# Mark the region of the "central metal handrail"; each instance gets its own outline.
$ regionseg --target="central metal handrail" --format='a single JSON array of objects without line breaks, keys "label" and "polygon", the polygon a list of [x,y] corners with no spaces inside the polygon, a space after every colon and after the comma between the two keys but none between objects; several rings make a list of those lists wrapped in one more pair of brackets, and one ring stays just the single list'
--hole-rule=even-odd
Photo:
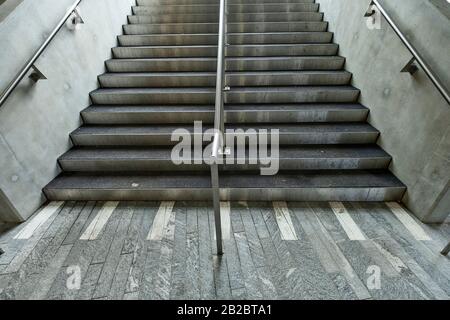
[{"label": "central metal handrail", "polygon": [[[450,94],[443,82],[439,77],[432,69],[415,47],[411,43],[403,33],[385,9],[378,0],[372,0],[369,7],[376,6],[380,12],[406,47],[409,50],[413,57],[402,71],[403,72],[408,72],[413,73],[418,70],[414,65],[416,61],[421,67],[429,78],[439,91],[447,102],[450,104]],[[371,16],[375,14],[374,10],[370,10],[366,13],[366,17]]]},{"label": "central metal handrail", "polygon": [[82,0],[77,0],[68,10],[64,16],[50,34],[44,42],[33,55],[15,77],[4,91],[0,94],[0,108],[23,79],[28,73],[32,68],[35,72],[29,77],[36,82],[40,79],[46,79],[44,75],[39,71],[35,64],[38,59],[42,54],[56,35],[64,25],[69,18],[75,14],[80,21],[82,21],[78,23],[83,23],[81,17],[78,16],[78,12],[76,10]]},{"label": "central metal handrail", "polygon": [[220,197],[219,172],[219,158],[223,155],[224,147],[224,92],[226,91],[225,84],[225,53],[227,26],[227,0],[220,0],[220,9],[219,30],[218,45],[217,68],[216,91],[215,97],[214,138],[212,146],[211,163],[211,177],[214,211],[216,236],[217,254],[223,255],[221,220]]}]

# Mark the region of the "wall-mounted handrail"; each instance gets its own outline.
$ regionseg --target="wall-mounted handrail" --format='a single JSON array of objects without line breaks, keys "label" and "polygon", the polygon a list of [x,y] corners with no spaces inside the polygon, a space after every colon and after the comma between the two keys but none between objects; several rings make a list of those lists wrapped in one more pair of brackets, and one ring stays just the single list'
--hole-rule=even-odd
[{"label": "wall-mounted handrail", "polygon": [[215,133],[212,147],[211,164],[211,176],[213,199],[215,222],[217,253],[217,255],[223,255],[222,242],[222,236],[220,206],[219,166],[218,161],[224,150],[224,91],[226,90],[225,85],[225,55],[227,20],[227,8],[226,6],[227,0],[220,0],[220,10],[218,48],[217,67],[216,89],[215,102],[215,110],[214,125]]},{"label": "wall-mounted handrail", "polygon": [[[403,43],[411,53],[414,58],[408,63],[407,67],[411,65],[415,60],[420,65],[423,70],[442,95],[446,101],[450,104],[450,94],[440,78],[432,69],[415,47],[411,43],[397,25],[378,0],[372,0],[371,7],[375,5],[398,36]],[[375,12],[370,13],[374,14]]]},{"label": "wall-mounted handrail", "polygon": [[38,59],[66,22],[72,15],[81,2],[83,0],[77,0],[68,10],[67,12],[43,43],[25,65],[19,72],[7,87],[0,95],[0,109],[11,94],[31,69],[35,69],[36,73],[40,73],[34,65]]}]

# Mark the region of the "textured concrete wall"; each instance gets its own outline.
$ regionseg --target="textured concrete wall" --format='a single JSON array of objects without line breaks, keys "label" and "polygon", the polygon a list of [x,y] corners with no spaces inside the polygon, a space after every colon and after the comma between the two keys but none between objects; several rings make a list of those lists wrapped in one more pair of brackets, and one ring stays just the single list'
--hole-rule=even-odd
[{"label": "textured concrete wall", "polygon": [[[371,109],[369,122],[381,131],[380,145],[393,156],[392,171],[408,186],[408,191],[403,200],[407,207],[425,222],[442,222],[450,212],[448,204],[448,184],[450,176],[450,107],[426,76],[422,70],[413,76],[399,72],[410,59],[411,55],[385,20],[381,20],[381,30],[371,30],[366,27],[366,21],[363,16],[371,0],[318,0],[325,15],[325,19],[330,22],[330,31],[335,32],[335,40],[340,46],[340,54],[347,57],[347,69],[352,72],[354,85],[362,90],[361,102]],[[436,6],[425,0],[403,0],[401,1],[384,1],[389,12],[408,36],[446,83],[450,85],[450,61],[447,56],[450,51],[450,24],[448,18]]]},{"label": "textured concrete wall", "polygon": [[[23,81],[0,110],[0,167],[2,171],[0,177],[0,220],[17,221],[27,219],[45,200],[40,190],[59,173],[56,159],[70,147],[69,133],[80,125],[79,112],[89,105],[89,92],[97,88],[97,75],[104,72],[104,61],[111,56],[111,48],[117,44],[116,36],[122,32],[121,28],[126,22],[126,15],[131,12],[131,7],[135,2],[131,0],[84,0],[80,7],[85,24],[75,31],[71,31],[64,27],[46,50],[36,64],[48,79],[33,85],[27,78]],[[24,64],[41,44],[75,0],[41,0],[39,1],[24,1],[0,23],[0,42],[2,46],[0,53],[0,90],[4,89]]]},{"label": "textured concrete wall", "polygon": [[17,6],[23,2],[23,0],[0,0],[0,22],[4,20],[12,11],[14,11]]}]

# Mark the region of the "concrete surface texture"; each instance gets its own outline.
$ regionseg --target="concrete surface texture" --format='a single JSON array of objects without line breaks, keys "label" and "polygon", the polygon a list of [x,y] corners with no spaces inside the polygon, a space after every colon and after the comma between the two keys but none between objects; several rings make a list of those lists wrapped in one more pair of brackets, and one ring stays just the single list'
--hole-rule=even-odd
[{"label": "concrete surface texture", "polygon": [[[421,69],[414,76],[400,71],[412,56],[385,20],[381,19],[381,28],[372,30],[367,27],[364,15],[369,5],[370,0],[320,0],[321,9],[330,23],[329,27],[335,34],[335,42],[340,44],[340,54],[347,57],[347,70],[353,73],[353,84],[362,90],[361,102],[371,110],[369,122],[382,132],[378,143],[394,158],[391,169],[398,178],[407,185],[408,191],[403,200],[407,207],[412,211],[424,222],[443,222],[450,212],[448,190],[450,174],[450,107]],[[388,11],[435,70],[448,85],[450,62],[444,52],[450,52],[450,23],[444,14],[428,1],[418,0],[406,1],[382,1]]]},{"label": "concrete surface texture", "polygon": [[234,299],[238,300],[291,299],[327,299],[352,300],[356,299],[409,300],[435,299],[448,300],[450,292],[450,259],[439,254],[450,236],[450,224],[424,225],[395,203],[284,203],[224,202],[222,223],[224,254],[221,258],[216,255],[215,233],[212,207],[204,203],[182,202],[70,202],[51,203],[21,226],[0,225],[0,246],[6,251],[0,258],[0,300],[29,299],[73,300],[168,299]]},{"label": "concrete surface texture", "polygon": [[[110,50],[116,43],[116,35],[121,33],[121,27],[126,21],[126,17],[134,1],[110,0],[83,1],[80,6],[85,24],[75,31],[63,28],[43,54],[36,64],[48,79],[32,85],[28,79],[23,81],[0,110],[0,165],[2,172],[0,179],[1,203],[0,221],[21,221],[26,219],[45,201],[41,191],[42,187],[58,173],[56,158],[70,147],[68,134],[80,125],[80,111],[89,105],[88,93],[97,87],[96,76],[104,70],[104,60],[111,56]],[[46,38],[74,1],[70,0],[59,1],[43,0],[38,2],[34,1],[25,1],[15,8],[0,24],[0,42],[2,46],[0,53],[0,90],[3,90]]]}]

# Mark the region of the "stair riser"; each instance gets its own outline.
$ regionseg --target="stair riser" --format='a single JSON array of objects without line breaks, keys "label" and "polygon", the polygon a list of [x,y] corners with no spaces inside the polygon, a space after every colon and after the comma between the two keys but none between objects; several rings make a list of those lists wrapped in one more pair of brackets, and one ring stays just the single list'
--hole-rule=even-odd
[{"label": "stair riser", "polygon": [[[229,23],[227,27],[229,33],[233,33],[246,32],[250,33],[267,32],[326,32],[328,27],[328,22],[292,22],[288,23],[284,22],[274,22],[272,23]],[[161,34],[187,34],[210,33],[218,33],[218,23],[205,23],[201,24],[189,23],[180,24],[174,23],[176,24],[131,24],[123,26],[125,36],[126,35]]]},{"label": "stair riser", "polygon": [[[259,93],[261,92],[237,93],[227,93],[225,96],[225,102],[234,104],[247,103],[323,103],[337,103],[356,102],[359,96],[359,91],[330,92],[318,89],[310,92],[293,92],[287,93],[283,92],[279,93],[273,92]],[[170,104],[174,105],[181,104],[199,104],[210,105],[215,103],[215,93],[201,93],[131,93],[127,94],[121,93],[116,94],[112,93],[103,93],[95,92],[91,94],[91,98],[94,104],[107,104],[111,105],[130,104],[137,105],[154,104]]]},{"label": "stair riser", "polygon": [[[361,122],[366,120],[368,115],[368,110],[358,110],[356,111],[330,111],[326,112],[316,111],[305,112],[297,111],[270,111],[247,112],[243,111],[235,112],[226,111],[224,120],[228,123],[283,123],[334,122]],[[180,112],[141,113],[137,112],[116,114],[108,112],[83,113],[83,119],[86,124],[151,124],[174,123],[192,123],[195,121],[201,121],[204,123],[213,123],[214,119],[214,112],[212,110],[208,112],[190,112],[186,111]]]},{"label": "stair riser", "polygon": [[[323,59],[317,58],[286,58],[248,59],[244,60],[228,59],[225,63],[227,71],[258,71],[309,70],[340,70],[344,67],[345,59],[339,57]],[[180,60],[174,59],[144,60],[140,61],[132,60],[122,60],[118,59],[106,61],[106,65],[108,72],[175,72],[192,71],[215,72],[217,68],[217,62],[215,58],[205,59],[198,58],[196,59],[186,59]]]},{"label": "stair riser", "polygon": [[[252,45],[248,46],[232,46],[227,48],[226,55],[236,57],[248,57],[255,56],[259,57],[282,56],[333,56],[337,54],[338,46],[334,44],[306,44],[300,45],[285,46],[281,45],[265,46]],[[217,57],[217,46],[197,47],[170,47],[166,48],[162,47],[133,47],[119,47],[113,48],[113,54],[115,58],[158,58],[181,57]]]},{"label": "stair riser", "polygon": [[[199,73],[197,76],[194,72],[188,75],[178,74],[161,75],[135,76],[128,76],[124,74],[106,74],[99,77],[99,82],[103,88],[143,88],[156,87],[160,88],[165,87],[214,87],[216,83],[216,73]],[[341,72],[337,73],[324,73],[320,74],[316,73],[302,74],[298,73],[284,74],[269,73],[262,75],[255,74],[237,75],[226,74],[225,85],[232,87],[249,86],[268,86],[323,85],[345,85],[349,84],[351,78],[351,74],[347,72]]]},{"label": "stair riser", "polygon": [[[405,191],[405,187],[353,188],[349,187],[347,188],[275,188],[268,189],[254,188],[250,189],[230,188],[223,188],[220,190],[221,196],[221,200],[226,201],[347,201],[351,202],[374,201],[396,201],[402,198]],[[106,201],[110,200],[121,201],[166,201],[170,200],[181,201],[207,201],[212,199],[212,190],[209,188],[203,188],[156,190],[110,189],[112,190],[98,190],[85,188],[87,189],[44,189],[45,194],[50,201]]]},{"label": "stair riser", "polygon": [[[333,36],[333,34],[329,32],[314,32],[316,33],[274,34],[230,34],[228,37],[228,43],[232,45],[247,44],[292,44],[297,43],[301,44],[308,43],[331,43]],[[169,45],[173,46],[178,45],[217,45],[218,39],[217,35],[213,34],[188,34],[184,35],[126,35],[118,37],[120,46],[162,46]]]},{"label": "stair riser", "polygon": [[[206,4],[204,5],[213,4],[219,4],[221,0],[137,0],[136,4],[140,6],[161,5],[185,5]],[[316,0],[303,0],[299,1],[289,0],[228,0],[227,3],[230,4],[247,4],[276,3],[314,3]]]},{"label": "stair riser", "polygon": [[[340,57],[328,58],[305,58],[300,57],[296,58],[287,58],[245,59],[230,59],[226,60],[226,71],[258,71],[309,70],[340,70],[344,67],[345,59]],[[217,68],[217,60],[212,58],[206,59],[196,59],[170,60],[171,59],[150,60],[119,60],[121,59],[110,60],[106,62],[107,70],[110,72],[174,72],[192,71],[215,72]]]},{"label": "stair riser", "polygon": [[[299,12],[297,13],[260,13],[256,14],[242,13],[233,13],[228,16],[228,22],[232,23],[235,22],[283,22],[314,21],[323,21],[323,13],[305,12]],[[219,15],[213,14],[185,15],[181,14],[177,15],[139,15],[128,16],[128,23],[133,24],[168,23],[204,23],[219,22]]]},{"label": "stair riser", "polygon": [[[157,135],[135,135],[131,134],[123,135],[116,134],[112,135],[104,134],[97,134],[93,135],[83,134],[75,134],[71,135],[73,143],[78,146],[166,146],[176,145],[178,143],[171,140],[171,133],[162,133]],[[280,133],[279,138],[280,145],[298,145],[306,144],[310,145],[319,144],[370,144],[375,143],[378,137],[379,132],[370,132],[338,133],[334,132],[328,133],[312,132],[310,133],[297,133],[293,134],[285,133]],[[194,134],[190,134],[193,142],[194,140]]]},{"label": "stair riser", "polygon": [[[319,8],[319,4],[309,3],[286,3],[284,4],[229,4],[227,8],[229,15],[236,13],[254,13],[277,12],[318,12]],[[219,4],[184,5],[178,4],[177,5],[165,6],[154,5],[142,6],[136,6],[132,8],[133,15],[181,14],[219,14]]]}]

